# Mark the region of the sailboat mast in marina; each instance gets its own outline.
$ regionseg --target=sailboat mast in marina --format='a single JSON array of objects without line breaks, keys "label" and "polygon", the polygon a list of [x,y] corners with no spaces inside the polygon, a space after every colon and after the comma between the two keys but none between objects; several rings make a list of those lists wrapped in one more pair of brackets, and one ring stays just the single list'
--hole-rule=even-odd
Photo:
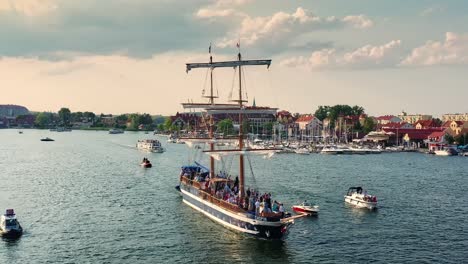
[{"label": "sailboat mast in marina", "polygon": [[[244,156],[253,154],[270,155],[276,151],[269,149],[252,149],[244,147],[243,119],[244,105],[246,101],[243,97],[242,71],[244,66],[270,66],[272,60],[243,60],[239,49],[237,60],[214,62],[211,55],[209,63],[186,63],[187,72],[196,68],[208,68],[210,72],[210,87],[209,104],[205,107],[208,113],[214,109],[218,109],[218,105],[214,103],[213,88],[213,71],[217,68],[233,68],[238,71],[239,85],[239,97],[235,100],[236,104],[224,104],[231,110],[239,112],[239,119],[238,148],[230,149],[214,149],[215,138],[213,131],[213,117],[211,116],[209,124],[209,140],[210,150],[203,151],[210,156],[210,170],[200,164],[183,166],[180,176],[180,184],[178,188],[183,198],[183,202],[223,226],[264,239],[284,239],[287,235],[289,228],[293,223],[292,219],[285,216],[284,210],[272,211],[271,197],[267,195],[261,195],[257,192],[245,191]],[[214,167],[215,161],[227,156],[239,156],[239,177],[235,181],[224,175],[216,175]],[[254,206],[257,201],[261,201],[261,206]]]}]

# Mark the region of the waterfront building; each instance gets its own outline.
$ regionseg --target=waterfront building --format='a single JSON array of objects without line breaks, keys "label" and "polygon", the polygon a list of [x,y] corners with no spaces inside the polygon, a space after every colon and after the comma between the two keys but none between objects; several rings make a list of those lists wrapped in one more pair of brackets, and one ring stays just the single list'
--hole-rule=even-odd
[{"label": "waterfront building", "polygon": [[441,121],[442,120],[443,122],[450,121],[468,121],[468,113],[457,113],[455,114],[446,114],[442,115]]},{"label": "waterfront building", "polygon": [[441,126],[445,128],[446,128],[448,134],[452,135],[453,136],[457,136],[461,134],[468,133],[468,121],[464,122],[465,121],[447,121]]},{"label": "waterfront building", "polygon": [[445,130],[442,128],[414,129],[414,128],[410,129],[388,128],[384,128],[380,130],[390,135],[389,142],[391,144],[403,145],[402,144],[409,146],[419,145],[420,146],[424,145],[427,140],[429,135],[430,135],[434,132],[439,132]]},{"label": "waterfront building", "polygon": [[111,114],[107,115],[101,115],[100,119],[101,119],[102,124],[103,124],[107,127],[112,127],[116,124],[116,120],[114,116]]},{"label": "waterfront building", "polygon": [[389,128],[398,129],[412,129],[416,128],[411,124],[406,122],[402,122],[396,123],[392,122],[390,123],[379,125],[377,125],[377,129]]},{"label": "waterfront building", "polygon": [[404,112],[402,114],[398,115],[398,119],[399,117],[402,121],[413,124],[421,120],[432,120],[432,115],[420,114],[408,114]]},{"label": "waterfront building", "polygon": [[197,112],[181,113],[177,112],[175,116],[170,117],[172,124],[180,129],[189,128],[192,130],[196,130],[197,131],[202,129],[206,129],[206,125],[205,123],[201,112]]},{"label": "waterfront building", "polygon": [[239,113],[243,112],[242,113],[244,118],[248,120],[253,133],[258,134],[263,132],[263,128],[265,124],[270,123],[275,123],[276,119],[277,108],[250,106],[244,107],[241,111],[238,106],[235,107],[219,107],[210,109],[207,109],[207,113],[214,118],[215,123],[224,119],[231,119],[236,128],[239,126]]},{"label": "waterfront building", "polygon": [[29,114],[29,110],[26,107],[18,105],[12,105],[9,104],[5,105],[0,105],[0,117],[12,117],[14,118],[20,115],[25,115]]},{"label": "waterfront building", "polygon": [[429,128],[438,127],[434,120],[432,119],[430,120],[420,120],[415,123],[415,128],[418,129],[425,129]]},{"label": "waterfront building", "polygon": [[294,122],[294,118],[292,114],[289,111],[283,110],[277,112],[276,117],[277,122],[284,124],[289,124]]},{"label": "waterfront building", "polygon": [[385,116],[380,116],[375,118],[377,124],[384,125],[391,123],[399,123],[403,121],[399,117],[392,115],[383,115]]},{"label": "waterfront building", "polygon": [[315,116],[310,114],[306,114],[306,115],[299,116],[299,117],[295,122],[297,128],[298,128],[299,135],[303,141],[304,137],[306,137],[306,141],[309,141],[310,138],[312,138],[320,136],[322,128],[322,121],[321,121],[316,117]]}]

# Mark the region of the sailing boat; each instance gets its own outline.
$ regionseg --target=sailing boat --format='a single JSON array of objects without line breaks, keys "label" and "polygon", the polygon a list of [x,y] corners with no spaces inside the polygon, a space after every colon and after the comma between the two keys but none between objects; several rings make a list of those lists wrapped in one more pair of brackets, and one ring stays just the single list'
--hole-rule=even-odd
[{"label": "sailing boat", "polygon": [[[180,176],[180,184],[177,188],[183,197],[183,202],[211,219],[227,228],[259,238],[276,240],[286,238],[290,227],[294,222],[293,218],[288,218],[284,212],[282,204],[274,206],[270,195],[262,195],[249,189],[245,190],[244,167],[244,155],[258,154],[271,156],[277,150],[267,149],[250,149],[244,145],[243,122],[243,113],[245,101],[242,97],[242,67],[247,66],[263,65],[270,66],[272,60],[243,60],[239,50],[237,60],[213,62],[211,55],[209,63],[186,63],[187,71],[197,68],[209,68],[212,73],[215,68],[231,67],[238,70],[239,78],[239,99],[233,101],[238,104],[232,105],[239,114],[239,133],[237,139],[237,148],[231,149],[214,149],[217,140],[214,136],[213,129],[213,118],[210,119],[209,130],[209,139],[204,140],[210,144],[210,150],[203,151],[210,156],[210,169],[196,162],[195,165],[183,166]],[[239,160],[239,176],[234,181],[222,173],[215,175],[215,159],[219,160],[227,156],[237,156]],[[213,87],[211,81],[211,93],[210,104],[206,107],[207,112],[216,108],[213,98]],[[200,142],[204,139],[193,139],[193,141]]]}]

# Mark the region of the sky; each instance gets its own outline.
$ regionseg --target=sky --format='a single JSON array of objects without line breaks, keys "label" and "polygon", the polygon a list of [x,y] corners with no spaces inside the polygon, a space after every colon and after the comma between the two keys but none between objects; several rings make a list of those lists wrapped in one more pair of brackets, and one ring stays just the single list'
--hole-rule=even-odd
[{"label": "sky", "polygon": [[[57,111],[62,107],[68,107],[73,111],[88,111],[117,114],[135,112],[168,115],[183,111],[180,103],[190,101],[203,101],[202,94],[208,87],[206,70],[196,69],[186,73],[185,62],[208,62],[208,48],[211,44],[214,61],[236,59],[238,41],[245,59],[272,59],[272,67],[249,67],[245,69],[246,94],[250,105],[255,97],[257,106],[269,106],[301,113],[313,113],[319,105],[349,104],[363,106],[370,115],[397,114],[401,112],[430,114],[437,116],[447,113],[468,113],[468,0],[421,0],[417,1],[397,0],[305,0],[301,1],[267,0],[79,0],[0,0],[0,104],[20,104],[34,111]],[[220,97],[218,102],[227,102],[235,92],[234,68],[215,69],[215,88]]]}]

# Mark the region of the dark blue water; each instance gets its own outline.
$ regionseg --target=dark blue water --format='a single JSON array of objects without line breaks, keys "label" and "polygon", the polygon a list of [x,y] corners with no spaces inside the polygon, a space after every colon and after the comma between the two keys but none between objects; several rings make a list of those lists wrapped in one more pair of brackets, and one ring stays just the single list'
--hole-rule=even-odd
[{"label": "dark blue water", "polygon": [[[14,207],[25,230],[23,237],[15,241],[0,240],[0,263],[181,263],[194,262],[220,263],[233,262],[258,263],[360,263],[372,262],[393,263],[462,263],[468,261],[468,157],[438,157],[415,153],[403,153],[355,156],[299,155],[291,154],[277,155],[269,160],[258,157],[252,158],[255,176],[248,176],[250,186],[254,185],[262,191],[269,191],[288,207],[300,200],[308,199],[321,207],[319,218],[297,219],[286,242],[259,241],[223,228],[182,203],[174,188],[178,183],[179,167],[195,156],[185,145],[163,143],[168,151],[163,154],[147,154],[133,148],[137,140],[153,136],[140,133],[128,133],[121,135],[110,135],[105,132],[79,131],[58,133],[36,130],[26,130],[20,135],[14,130],[0,130],[0,210]],[[347,207],[343,201],[343,196],[349,186],[362,185],[379,198],[380,209],[374,213]],[[153,169],[144,169],[137,165],[145,155],[153,162]],[[234,174],[236,165],[228,159],[223,166]],[[53,137],[56,142],[39,142],[40,137]]]}]

